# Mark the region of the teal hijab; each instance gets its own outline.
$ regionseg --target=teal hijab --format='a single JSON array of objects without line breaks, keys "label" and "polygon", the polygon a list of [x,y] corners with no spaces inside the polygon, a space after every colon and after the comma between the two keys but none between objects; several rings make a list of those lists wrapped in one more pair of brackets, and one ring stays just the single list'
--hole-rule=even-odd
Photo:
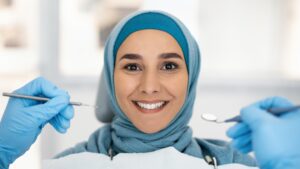
[{"label": "teal hijab", "polygon": [[[192,130],[188,125],[192,115],[196,95],[197,81],[199,75],[200,65],[200,53],[196,41],[186,27],[176,18],[164,12],[158,11],[141,11],[128,16],[121,21],[112,31],[105,46],[104,65],[105,86],[108,92],[109,100],[111,103],[114,114],[112,122],[100,128],[93,133],[86,142],[80,143],[73,147],[57,155],[56,159],[68,155],[83,152],[91,152],[109,155],[109,150],[113,150],[113,154],[124,153],[130,153],[149,152],[171,146],[175,147],[178,151],[195,157],[202,158],[206,155],[215,156],[219,164],[238,163],[255,166],[255,162],[251,157],[239,153],[233,150],[228,143],[218,140],[212,140],[192,138]],[[186,99],[183,105],[172,121],[168,125],[167,127],[158,132],[151,134],[147,134],[142,132],[137,129],[121,110],[116,100],[114,88],[114,66],[117,50],[125,39],[133,32],[145,29],[154,29],[161,30],[168,33],[175,38],[182,49],[188,70],[188,86]]]},{"label": "teal hijab", "polygon": [[[192,135],[192,130],[187,125],[192,115],[193,108],[196,92],[197,82],[200,66],[200,55],[197,44],[193,37],[184,25],[180,21],[173,17],[160,12],[153,12],[142,12],[126,18],[118,24],[112,32],[106,45],[105,52],[104,72],[110,98],[115,116],[111,125],[112,147],[117,153],[122,152],[126,152],[130,153],[135,152],[148,152],[157,150],[169,146],[173,146],[178,150],[194,156],[201,156],[200,151],[192,147],[196,147],[196,142],[193,142]],[[175,117],[166,128],[156,133],[150,134],[143,133],[137,129],[121,110],[116,100],[114,88],[114,66],[117,50],[124,40],[132,33],[143,29],[155,29],[163,31],[173,36],[181,47],[185,58],[189,76],[187,94],[186,100],[182,107]]]}]

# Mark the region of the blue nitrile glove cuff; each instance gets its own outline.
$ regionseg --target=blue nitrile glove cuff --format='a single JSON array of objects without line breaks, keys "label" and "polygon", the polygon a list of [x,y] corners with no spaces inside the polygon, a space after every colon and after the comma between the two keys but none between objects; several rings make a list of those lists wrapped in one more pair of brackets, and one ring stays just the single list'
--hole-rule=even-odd
[{"label": "blue nitrile glove cuff", "polygon": [[9,165],[7,162],[8,161],[10,160],[8,158],[7,160],[7,155],[6,154],[2,149],[1,147],[0,150],[0,169],[8,169]]},{"label": "blue nitrile glove cuff", "polygon": [[11,156],[13,155],[10,155],[14,153],[10,148],[6,146],[7,144],[4,138],[2,137],[6,135],[6,131],[5,131],[6,129],[2,127],[1,122],[0,123],[0,169],[8,169],[10,164],[14,161],[14,160],[11,158],[15,155]]},{"label": "blue nitrile glove cuff", "polygon": [[1,147],[1,144],[0,147],[0,169],[8,169],[10,162],[11,164],[12,159],[10,157],[12,156],[8,155],[8,154],[5,149]]},{"label": "blue nitrile glove cuff", "polygon": [[[20,134],[22,133],[14,133],[9,131],[9,129],[3,126],[1,122],[0,124],[0,154],[1,162],[4,167],[7,167],[14,162],[16,158],[24,154],[24,153],[31,147],[29,146],[24,149],[24,144],[26,144],[26,140],[33,136],[31,135],[29,136],[25,134],[22,135],[22,139],[20,139]],[[41,130],[38,131],[32,131],[34,132],[36,136],[34,139],[34,142],[40,131]],[[13,139],[8,139],[8,138],[12,138]],[[2,136],[7,136],[5,137]],[[13,145],[12,143],[13,141]]]}]

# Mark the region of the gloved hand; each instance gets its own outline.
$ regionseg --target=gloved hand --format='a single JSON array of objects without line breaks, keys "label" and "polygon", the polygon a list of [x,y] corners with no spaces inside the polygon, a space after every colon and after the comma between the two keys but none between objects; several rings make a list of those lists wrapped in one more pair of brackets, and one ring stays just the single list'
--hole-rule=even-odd
[{"label": "gloved hand", "polygon": [[65,133],[70,126],[70,121],[74,113],[73,107],[69,105],[69,97],[68,93],[62,90],[43,78],[37,78],[14,92],[20,94],[45,97],[52,99],[45,103],[28,99],[10,98],[0,124],[0,168],[7,168],[13,161],[26,152],[35,141],[45,124],[50,123],[59,133]]},{"label": "gloved hand", "polygon": [[242,109],[240,114],[243,121],[230,128],[227,132],[227,135],[233,139],[232,145],[240,151],[244,153],[250,152],[253,150],[259,165],[261,169],[295,169],[300,167],[300,110],[289,112],[277,117],[265,111],[271,108],[284,107],[288,107],[293,105],[287,100],[280,97],[271,97],[253,104]]}]

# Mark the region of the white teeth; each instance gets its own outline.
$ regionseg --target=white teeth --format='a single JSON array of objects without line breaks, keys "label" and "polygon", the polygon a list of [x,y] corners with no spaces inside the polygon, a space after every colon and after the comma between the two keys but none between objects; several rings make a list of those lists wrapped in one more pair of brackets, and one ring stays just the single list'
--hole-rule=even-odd
[{"label": "white teeth", "polygon": [[165,101],[163,101],[159,102],[150,104],[140,102],[136,102],[138,106],[140,106],[142,108],[147,109],[151,109],[149,110],[160,108],[163,104],[164,106]]}]

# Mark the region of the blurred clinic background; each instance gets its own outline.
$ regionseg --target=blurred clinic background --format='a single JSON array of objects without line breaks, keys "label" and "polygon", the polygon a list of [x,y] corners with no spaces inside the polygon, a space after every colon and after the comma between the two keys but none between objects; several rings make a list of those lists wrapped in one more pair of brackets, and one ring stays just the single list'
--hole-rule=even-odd
[{"label": "blurred clinic background", "polygon": [[[43,76],[69,92],[73,100],[94,104],[101,70],[103,65],[103,48],[108,35],[116,23],[126,15],[137,10],[156,9],[167,11],[181,19],[187,26],[198,41],[201,49],[202,57],[202,65],[193,117],[190,123],[196,137],[215,138],[228,140],[225,134],[226,129],[233,124],[214,124],[202,121],[200,117],[201,113],[213,113],[223,118],[237,115],[241,107],[268,96],[280,95],[287,97],[294,102],[300,104],[300,1],[296,0],[173,0],[60,0],[0,0],[0,92],[11,92],[38,76]],[[96,120],[95,114],[92,109],[75,107],[75,117],[67,134],[58,134],[51,126],[46,126],[38,140],[25,155],[18,159],[11,167],[15,169],[27,168],[36,169],[40,168],[42,159],[50,158],[65,149],[87,139],[91,133],[103,124]],[[2,116],[8,99],[0,96],[0,116]]]}]

